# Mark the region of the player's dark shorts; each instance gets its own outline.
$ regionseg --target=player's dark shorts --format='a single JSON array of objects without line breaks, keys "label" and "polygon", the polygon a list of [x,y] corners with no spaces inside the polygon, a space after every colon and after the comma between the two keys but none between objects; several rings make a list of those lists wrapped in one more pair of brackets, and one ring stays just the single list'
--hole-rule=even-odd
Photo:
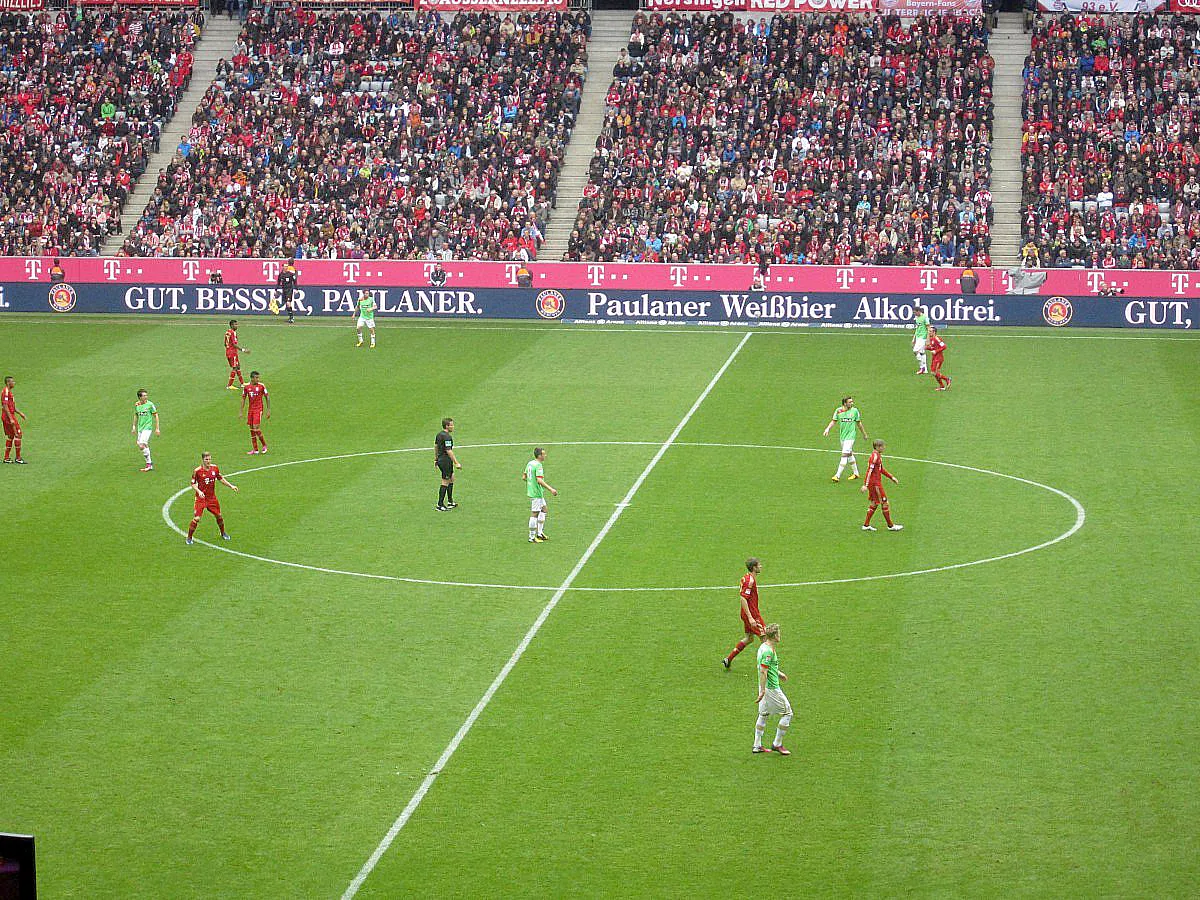
[{"label": "player's dark shorts", "polygon": [[441,473],[442,479],[450,479],[453,475],[454,469],[453,462],[449,455],[437,457],[436,464]]},{"label": "player's dark shorts", "polygon": [[294,299],[294,290],[290,288],[285,288],[283,292],[283,306],[288,307],[292,306]]}]

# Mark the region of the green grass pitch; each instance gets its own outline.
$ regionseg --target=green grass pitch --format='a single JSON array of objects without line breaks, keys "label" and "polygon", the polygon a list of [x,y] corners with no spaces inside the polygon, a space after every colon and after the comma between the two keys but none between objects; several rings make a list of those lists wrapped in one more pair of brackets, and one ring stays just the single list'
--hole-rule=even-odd
[{"label": "green grass pitch", "polygon": [[[567,591],[369,877],[358,896],[956,896],[1185,897],[1200,892],[1200,572],[1195,497],[1200,474],[1200,342],[1186,334],[948,329],[949,393],[916,376],[907,332],[756,331],[670,446],[578,574]],[[355,349],[349,323],[244,319],[241,336],[273,397],[269,457],[250,457],[237,394],[224,390],[223,319],[42,316],[0,321],[0,374],[15,375],[30,465],[0,467],[0,829],[37,834],[41,886],[46,898],[341,897],[547,603],[745,334],[739,329],[652,329],[381,321],[378,350]],[[762,557],[762,612],[784,628],[780,654],[795,712],[788,759],[751,756],[755,665],[745,653],[727,674],[718,663],[739,635],[736,586],[748,555]],[[893,508],[904,532],[863,534],[861,482],[831,483],[837,442],[821,433],[841,395],[854,393],[870,435],[887,440]],[[204,448],[242,492],[220,491],[233,551],[314,568],[279,565],[184,542],[163,520],[163,504],[185,485]],[[528,545],[521,473],[535,443],[548,447],[551,543]],[[455,416],[461,461],[456,512],[436,514],[437,482],[430,446],[442,415]],[[164,425],[147,475],[129,432],[134,391],[144,386]],[[191,502],[185,493],[168,515],[185,528]],[[424,584],[420,580],[508,585],[488,588]],[[213,542],[216,524],[206,517],[197,537]],[[930,568],[928,575],[846,581]]]}]

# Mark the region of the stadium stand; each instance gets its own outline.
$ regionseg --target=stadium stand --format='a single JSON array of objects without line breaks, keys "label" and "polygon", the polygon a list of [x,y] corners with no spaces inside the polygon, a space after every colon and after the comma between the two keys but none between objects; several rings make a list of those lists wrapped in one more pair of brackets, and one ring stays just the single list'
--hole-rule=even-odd
[{"label": "stadium stand", "polygon": [[1193,16],[1145,15],[1064,15],[1036,20],[1024,72],[1023,135],[1023,262],[1029,266],[1055,267],[1083,265],[1099,268],[1198,268],[1200,264],[1200,156],[1195,112],[1200,105],[1200,83],[1195,62],[1200,58],[1200,20]]},{"label": "stadium stand", "polygon": [[723,15],[637,14],[628,47],[617,62],[607,98],[607,118],[592,161],[590,177],[564,259],[612,261],[723,262],[989,264],[991,87],[993,63],[987,51],[989,34],[982,18],[921,17],[905,28],[896,16],[782,16],[754,21]]},{"label": "stadium stand", "polygon": [[181,11],[100,10],[71,15],[0,13],[0,114],[5,128],[0,133],[0,254],[95,255],[105,235],[114,231],[131,184],[144,172],[147,161],[190,78],[193,64],[192,50],[202,28],[202,15]]},{"label": "stadium stand", "polygon": [[587,68],[587,13],[458,14],[450,22],[433,13],[279,11],[250,14],[235,57],[225,65],[194,116],[192,129],[122,249],[126,255],[444,258],[534,258],[552,206],[562,154],[572,129]]}]

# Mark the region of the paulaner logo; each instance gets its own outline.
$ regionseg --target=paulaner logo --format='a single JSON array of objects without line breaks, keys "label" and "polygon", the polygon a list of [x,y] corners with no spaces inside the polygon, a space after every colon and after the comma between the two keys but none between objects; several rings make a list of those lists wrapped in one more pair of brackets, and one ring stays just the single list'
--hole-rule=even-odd
[{"label": "paulaner logo", "polygon": [[566,309],[566,302],[564,296],[556,290],[551,289],[540,292],[535,299],[535,310],[540,317],[546,319],[557,319],[562,317]]},{"label": "paulaner logo", "polygon": [[48,301],[52,310],[63,313],[71,311],[75,307],[77,300],[77,295],[75,290],[71,285],[64,282],[51,286],[48,295]]},{"label": "paulaner logo", "polygon": [[1059,296],[1048,299],[1043,306],[1043,318],[1047,324],[1056,327],[1062,327],[1069,323],[1073,315],[1073,308],[1071,303],[1067,298]]}]

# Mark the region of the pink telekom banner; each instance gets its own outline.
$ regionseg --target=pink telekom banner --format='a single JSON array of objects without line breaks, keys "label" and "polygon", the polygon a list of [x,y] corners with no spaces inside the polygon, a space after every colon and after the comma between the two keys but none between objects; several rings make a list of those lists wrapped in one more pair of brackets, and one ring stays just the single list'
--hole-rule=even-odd
[{"label": "pink telekom banner", "polygon": [[567,7],[567,0],[416,0],[418,8],[426,10],[443,11],[476,11],[509,12],[553,10],[565,11]]},{"label": "pink telekom banner", "polygon": [[[864,294],[895,293],[958,294],[961,268],[899,267],[772,266],[760,289],[755,282],[756,266],[742,265],[618,263],[535,263],[530,264],[535,289],[623,290],[655,292],[677,290],[706,291],[745,291],[751,288],[769,293],[833,293]],[[1106,287],[1135,297],[1200,298],[1200,272],[1144,270],[1035,270],[978,269],[978,294],[1026,294],[1040,296],[1090,296]],[[163,259],[123,258],[68,258],[61,262],[69,284],[207,284],[211,273],[221,271],[224,283],[232,285],[275,285],[283,263],[277,259]],[[301,285],[360,287],[427,286],[433,262],[376,260],[302,260],[297,262]],[[456,261],[443,263],[447,288],[516,288],[518,263]],[[0,257],[0,283],[50,282],[51,257]]]}]

